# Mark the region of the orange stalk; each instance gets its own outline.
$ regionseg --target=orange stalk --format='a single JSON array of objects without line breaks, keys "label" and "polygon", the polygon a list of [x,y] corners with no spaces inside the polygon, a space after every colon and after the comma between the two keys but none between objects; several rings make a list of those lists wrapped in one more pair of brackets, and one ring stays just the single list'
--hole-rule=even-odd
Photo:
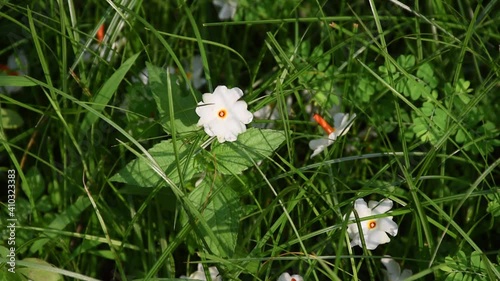
[{"label": "orange stalk", "polygon": [[335,128],[329,125],[320,115],[315,113],[313,116],[314,120],[319,124],[328,135],[334,132],[335,130]]},{"label": "orange stalk", "polygon": [[104,38],[105,32],[105,25],[103,24],[99,27],[99,31],[98,29],[96,36],[99,43],[103,43],[102,42]]}]

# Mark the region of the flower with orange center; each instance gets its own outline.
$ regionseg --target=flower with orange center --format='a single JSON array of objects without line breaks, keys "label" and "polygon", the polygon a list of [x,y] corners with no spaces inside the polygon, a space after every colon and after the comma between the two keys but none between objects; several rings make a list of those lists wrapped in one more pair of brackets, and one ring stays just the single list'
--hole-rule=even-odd
[{"label": "flower with orange center", "polygon": [[302,277],[299,275],[294,275],[290,276],[290,274],[286,272],[282,274],[281,274],[278,279],[277,281],[303,281],[303,277]]},{"label": "flower with orange center", "polygon": [[213,93],[205,93],[202,97],[203,101],[198,103],[196,110],[197,115],[201,117],[198,122],[198,126],[203,126],[206,133],[210,136],[217,136],[218,140],[222,143],[226,141],[236,141],[238,135],[246,131],[246,125],[252,121],[253,117],[252,113],[248,111],[246,102],[239,100],[243,95],[242,90],[236,87],[229,90],[226,86],[217,86]]},{"label": "flower with orange center", "polygon": [[[351,239],[350,243],[352,247],[357,246],[362,246],[361,234],[363,235],[366,246],[367,249],[372,250],[376,248],[379,244],[384,244],[390,241],[388,234],[392,236],[396,236],[398,231],[398,225],[392,220],[392,216],[381,217],[379,218],[367,220],[362,220],[362,218],[386,213],[392,208],[393,202],[388,199],[384,199],[378,202],[376,201],[369,201],[368,205],[363,199],[357,199],[354,204],[354,208],[360,221],[360,224],[362,228],[360,231],[356,222],[349,224],[347,231]],[[353,211],[349,217],[350,222],[357,219]]]},{"label": "flower with orange center", "polygon": [[352,117],[348,114],[340,113],[334,114],[334,127],[330,126],[320,115],[316,114],[315,113],[313,117],[315,120],[323,129],[328,135],[328,137],[314,140],[310,141],[309,144],[310,149],[314,150],[311,156],[311,158],[317,155],[323,151],[327,147],[334,143],[337,138],[346,134],[349,130],[353,123],[353,121],[357,114],[352,114]]}]

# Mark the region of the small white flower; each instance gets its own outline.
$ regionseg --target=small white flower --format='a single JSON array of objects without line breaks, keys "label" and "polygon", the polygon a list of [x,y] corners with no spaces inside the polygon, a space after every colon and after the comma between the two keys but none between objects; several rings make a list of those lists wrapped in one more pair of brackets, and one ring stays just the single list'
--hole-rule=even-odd
[{"label": "small white flower", "polygon": [[282,274],[281,274],[277,280],[278,281],[303,281],[303,277],[302,277],[299,275],[294,275],[290,276],[290,274],[286,272]]},{"label": "small white flower", "polygon": [[337,138],[346,134],[349,130],[353,123],[353,121],[357,114],[353,114],[350,118],[350,114],[338,113],[334,115],[334,127],[329,126],[324,119],[320,116],[316,114],[314,115],[314,119],[320,124],[328,135],[328,137],[314,140],[310,141],[309,144],[310,149],[314,150],[313,155],[312,153],[311,158],[317,155],[323,151],[327,147],[334,143]]},{"label": "small white flower", "polygon": [[[393,216],[389,216],[361,221],[362,231],[366,245],[366,248],[373,251],[378,245],[388,243],[390,239],[386,232],[392,236],[396,236],[398,232],[398,225],[392,220]],[[384,199],[379,202],[373,201],[369,201],[368,206],[363,199],[357,199],[354,204],[354,208],[360,219],[369,216],[383,214],[390,210],[394,203],[388,199]],[[350,243],[352,247],[357,246],[362,246],[360,235],[357,223],[355,222],[348,225],[347,231],[351,239]],[[353,211],[349,216],[349,220],[357,220]]]},{"label": "small white flower", "polygon": [[200,55],[197,55],[192,58],[191,63],[186,66],[186,70],[188,78],[192,83],[194,88],[198,89],[202,87],[202,86],[206,84],[206,80],[203,76],[203,63],[202,59]]},{"label": "small white flower", "polygon": [[[203,63],[202,59],[200,55],[196,55],[188,62],[183,60],[183,67],[185,72],[188,79],[192,84],[195,89],[199,89],[206,84],[206,80],[203,75]],[[168,66],[167,71],[171,74],[175,74],[179,75],[179,71],[176,67]],[[180,80],[176,80],[177,84],[180,85]],[[186,84],[186,88],[189,89],[189,84]]]},{"label": "small white flower", "polygon": [[[20,50],[20,51],[9,56],[7,61],[7,65],[0,65],[0,73],[12,76],[22,76],[28,74],[28,61],[24,51]],[[19,91],[23,88],[22,87],[16,86],[5,86],[5,89],[8,95]]]},{"label": "small white flower", "polygon": [[[207,281],[205,274],[204,269],[201,263],[199,263],[198,266],[198,270],[194,272],[190,275],[189,278],[190,279]],[[208,268],[210,273],[211,279],[213,281],[222,281],[222,277],[219,274],[219,273],[218,269],[214,266]],[[184,276],[179,277],[187,279],[188,277]]]},{"label": "small white flower", "polygon": [[220,10],[218,14],[218,16],[220,20],[233,19],[236,12],[237,6],[237,1],[235,0],[213,0],[213,4],[218,7],[220,8]]},{"label": "small white flower", "polygon": [[382,258],[381,261],[386,268],[387,270],[383,270],[384,276],[384,280],[387,281],[402,281],[411,276],[412,275],[412,271],[408,269],[404,269],[401,273],[401,269],[399,264],[393,260],[390,256],[386,255],[385,258]]},{"label": "small white flower", "polygon": [[247,110],[247,102],[237,100],[243,96],[242,90],[236,87],[229,90],[226,86],[217,86],[213,93],[205,93],[202,97],[203,101],[198,103],[196,110],[197,115],[201,117],[198,122],[198,126],[203,126],[206,133],[210,136],[217,136],[218,140],[222,143],[226,141],[236,141],[238,135],[246,131],[246,126],[244,125],[251,122],[253,118],[252,113]]},{"label": "small white flower", "polygon": [[[279,120],[281,116],[278,108],[277,104],[273,106],[269,104],[258,110],[253,113],[255,119],[256,119]],[[256,123],[255,122],[254,127],[261,128],[266,128],[270,129],[274,127],[274,122],[269,122],[271,123]],[[286,114],[289,115],[291,111],[291,107],[293,101],[291,96],[286,97],[286,110],[287,110]]]}]

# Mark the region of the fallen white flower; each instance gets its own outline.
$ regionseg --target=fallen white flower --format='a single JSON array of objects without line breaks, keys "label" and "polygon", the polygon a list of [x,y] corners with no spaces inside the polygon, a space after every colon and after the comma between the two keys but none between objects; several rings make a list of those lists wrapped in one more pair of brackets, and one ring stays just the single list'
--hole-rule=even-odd
[{"label": "fallen white flower", "polygon": [[309,145],[310,149],[314,150],[311,158],[317,155],[323,151],[327,147],[334,143],[337,138],[346,134],[349,130],[353,123],[353,121],[357,114],[353,114],[350,118],[350,114],[338,113],[334,115],[334,127],[331,127],[322,117],[317,114],[314,115],[314,119],[319,123],[328,135],[328,137],[309,141]]}]

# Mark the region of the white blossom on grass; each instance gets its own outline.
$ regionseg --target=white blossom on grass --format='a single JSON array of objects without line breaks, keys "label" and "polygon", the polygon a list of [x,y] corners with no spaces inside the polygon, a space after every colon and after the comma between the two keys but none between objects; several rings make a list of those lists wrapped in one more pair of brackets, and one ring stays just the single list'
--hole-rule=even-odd
[{"label": "white blossom on grass", "polygon": [[220,20],[233,19],[236,12],[237,6],[237,1],[235,0],[213,0],[213,4],[219,8],[219,11],[218,16]]},{"label": "white blossom on grass", "polygon": [[190,63],[186,66],[186,70],[188,78],[191,82],[194,88],[198,89],[202,87],[202,86],[206,84],[206,80],[203,75],[203,64],[202,57],[199,55],[195,55],[192,59]]},{"label": "white blossom on grass", "polygon": [[[207,281],[204,270],[203,265],[199,262],[197,271],[193,272],[189,277],[184,276],[184,275],[179,278],[190,279]],[[213,281],[222,281],[222,277],[219,274],[219,273],[218,269],[214,266],[208,268],[210,273],[211,279]]]},{"label": "white blossom on grass", "polygon": [[290,274],[286,272],[282,274],[281,274],[277,280],[278,281],[301,281],[305,280],[301,276],[296,274],[297,275],[290,275]]},{"label": "white blossom on grass", "polygon": [[408,269],[404,269],[401,273],[401,269],[399,264],[395,261],[390,256],[386,255],[385,257],[381,259],[382,264],[386,267],[387,270],[383,270],[384,276],[384,280],[387,281],[402,281],[406,279],[412,275],[412,271]]},{"label": "white blossom on grass", "polygon": [[[253,113],[255,119],[268,120],[275,121],[273,120],[278,120],[281,118],[277,103],[273,107],[271,104],[267,104],[267,105],[258,110]],[[253,127],[260,128],[265,128],[272,129],[274,126],[274,122],[269,122],[271,123],[254,123]],[[290,115],[292,103],[293,101],[291,96],[286,97],[286,115]]]},{"label": "white blossom on grass", "polygon": [[311,140],[309,144],[310,149],[314,150],[311,158],[317,155],[323,151],[327,147],[334,143],[337,138],[346,134],[349,130],[353,123],[353,121],[356,116],[356,114],[351,115],[342,113],[338,113],[334,115],[334,127],[331,127],[322,117],[317,114],[314,115],[314,118],[325,131],[328,135],[328,137],[319,139]]},{"label": "white blossom on grass", "polygon": [[[0,65],[0,72],[2,75],[17,76],[22,76],[28,74],[28,60],[23,50],[18,52],[10,55],[7,61],[7,65]],[[20,91],[23,87],[15,86],[4,86],[5,90],[7,94],[11,94]]]},{"label": "white blossom on grass", "polygon": [[[398,225],[392,220],[393,216],[387,216],[385,217],[374,218],[369,220],[363,220],[359,222],[362,228],[362,233],[366,244],[366,248],[373,251],[378,245],[390,242],[390,239],[387,233],[392,236],[396,236],[398,232]],[[389,211],[393,207],[393,202],[388,199],[384,199],[379,202],[375,201],[369,201],[368,206],[363,199],[357,199],[354,204],[354,208],[360,220],[365,217],[383,214]],[[356,222],[355,222],[348,225],[347,231],[351,239],[350,243],[351,247],[358,246],[362,246],[361,233]],[[357,220],[353,211],[349,216],[349,221]]]},{"label": "white blossom on grass", "polygon": [[247,110],[247,102],[238,100],[243,96],[242,90],[236,87],[229,90],[226,86],[217,86],[213,93],[205,93],[202,97],[203,101],[199,102],[196,108],[196,112],[199,117],[198,126],[203,126],[206,133],[210,136],[217,136],[218,140],[222,143],[226,141],[236,141],[238,135],[246,131],[246,125],[252,121],[253,117],[252,113]]}]

